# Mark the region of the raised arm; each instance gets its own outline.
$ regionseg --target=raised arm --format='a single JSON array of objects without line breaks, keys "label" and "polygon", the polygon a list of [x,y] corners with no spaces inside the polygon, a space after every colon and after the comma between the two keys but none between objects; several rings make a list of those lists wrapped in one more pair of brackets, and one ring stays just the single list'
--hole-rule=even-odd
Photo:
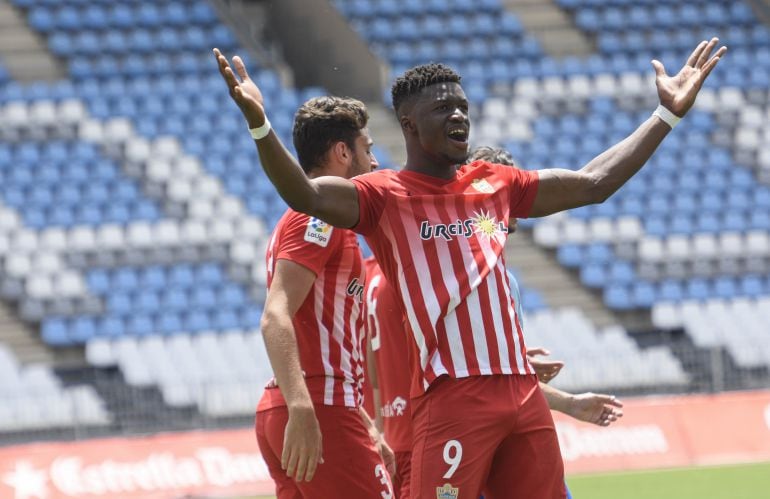
[{"label": "raised arm", "polygon": [[289,415],[284,437],[284,443],[282,455],[282,468],[286,470],[287,476],[299,481],[303,480],[310,481],[314,474],[318,463],[322,461],[322,437],[319,424],[315,415],[314,407],[305,382],[301,365],[295,330],[293,326],[292,319],[305,299],[316,278],[313,272],[299,264],[288,260],[281,259],[276,262],[274,275],[267,298],[261,324],[261,330],[275,378],[282,395],[286,401]]},{"label": "raised arm", "polygon": [[[672,128],[657,115],[653,115],[629,136],[592,160],[580,170],[550,169],[538,171],[539,179],[538,192],[530,213],[530,217],[538,217],[590,204],[600,203],[606,200],[633,176],[648,160]],[[722,46],[712,57],[711,55],[719,40],[713,37],[709,42],[703,41],[695,49],[682,69],[674,76],[668,76],[661,62],[653,59],[652,64],[656,72],[656,83],[660,104],[677,117],[682,118],[694,103],[697,95],[705,80],[727,50]]]},{"label": "raised arm", "polygon": [[[271,130],[264,138],[255,141],[263,168],[268,177],[275,186],[279,194],[292,209],[318,218],[336,227],[349,228],[357,224],[359,215],[358,204],[358,193],[353,183],[343,178],[330,176],[313,179],[308,178],[298,163],[284,146],[275,132]],[[231,97],[240,109],[250,129],[258,128],[264,125],[266,120],[263,97],[256,83],[250,78],[243,62],[237,55],[232,61],[238,76],[237,78],[227,59],[216,47],[213,51],[216,57],[220,73],[228,87]]]}]

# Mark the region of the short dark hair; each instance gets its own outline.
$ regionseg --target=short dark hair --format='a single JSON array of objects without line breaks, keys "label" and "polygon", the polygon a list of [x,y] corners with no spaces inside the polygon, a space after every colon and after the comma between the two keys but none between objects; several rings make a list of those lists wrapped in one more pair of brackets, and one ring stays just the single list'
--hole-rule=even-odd
[{"label": "short dark hair", "polygon": [[510,166],[516,166],[513,158],[509,151],[503,148],[497,148],[489,146],[479,146],[470,153],[468,162],[483,160],[492,163]]},{"label": "short dark hair", "polygon": [[398,112],[401,105],[412,96],[418,94],[422,89],[435,84],[448,82],[453,83],[460,83],[461,77],[452,68],[440,63],[430,63],[414,67],[404,72],[404,74],[396,78],[391,90],[392,104],[395,111]]},{"label": "short dark hair", "polygon": [[313,98],[304,103],[297,111],[295,115],[293,129],[293,143],[296,150],[299,162],[304,171],[308,173],[314,168],[322,165],[325,155],[333,144],[340,141],[345,142],[353,150],[354,142],[368,122],[368,115],[365,105],[359,100],[346,97],[323,96]]}]

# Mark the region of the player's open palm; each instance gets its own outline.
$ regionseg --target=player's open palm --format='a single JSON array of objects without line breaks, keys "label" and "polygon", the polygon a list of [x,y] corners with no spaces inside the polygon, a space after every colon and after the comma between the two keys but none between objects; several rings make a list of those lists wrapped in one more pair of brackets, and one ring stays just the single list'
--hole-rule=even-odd
[{"label": "player's open palm", "polygon": [[323,462],[322,453],[322,436],[319,424],[312,408],[304,409],[290,410],[287,424],[285,429],[282,456],[282,467],[286,472],[287,476],[298,481],[308,481],[312,480],[318,464]]},{"label": "player's open palm", "polygon": [[571,403],[569,414],[576,419],[601,426],[607,426],[624,415],[622,409],[623,404],[613,396],[588,392],[581,394],[575,395]]},{"label": "player's open palm", "polygon": [[237,56],[233,57],[232,62],[239,77],[236,76],[227,59],[216,47],[213,51],[218,63],[219,70],[228,87],[231,97],[239,107],[247,122],[250,128],[256,128],[264,124],[265,119],[264,102],[261,92],[256,84],[250,77],[241,58]]},{"label": "player's open palm", "polygon": [[711,54],[718,43],[718,38],[712,38],[709,42],[702,41],[691,54],[684,67],[676,75],[668,76],[662,63],[653,59],[652,64],[656,72],[656,82],[660,103],[676,116],[683,117],[692,106],[705,80],[724,54],[728,48],[722,46],[712,57]]}]

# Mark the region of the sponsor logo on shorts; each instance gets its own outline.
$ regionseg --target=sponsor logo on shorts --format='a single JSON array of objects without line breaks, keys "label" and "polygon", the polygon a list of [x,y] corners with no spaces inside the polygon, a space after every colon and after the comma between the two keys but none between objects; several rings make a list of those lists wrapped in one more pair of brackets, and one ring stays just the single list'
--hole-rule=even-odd
[{"label": "sponsor logo on shorts", "polygon": [[399,396],[398,396],[391,402],[387,402],[381,409],[383,417],[388,417],[403,416],[405,409],[407,405],[407,400]]},{"label": "sponsor logo on shorts", "polygon": [[317,244],[322,247],[326,247],[331,237],[333,227],[326,223],[314,217],[311,217],[308,222],[307,228],[304,237],[305,241]]},{"label": "sponsor logo on shorts", "polygon": [[437,487],[436,490],[437,494],[436,495],[437,499],[457,499],[459,496],[459,488],[453,487],[450,483],[446,483],[441,487]]}]

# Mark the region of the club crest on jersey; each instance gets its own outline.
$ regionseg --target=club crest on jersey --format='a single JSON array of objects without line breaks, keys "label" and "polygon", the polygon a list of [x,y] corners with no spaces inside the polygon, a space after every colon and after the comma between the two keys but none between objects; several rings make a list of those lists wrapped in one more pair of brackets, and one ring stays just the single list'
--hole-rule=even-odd
[{"label": "club crest on jersey", "polygon": [[436,490],[437,494],[436,495],[437,499],[457,499],[459,496],[459,488],[455,487],[448,483],[446,483],[441,487],[437,487]]},{"label": "club crest on jersey", "polygon": [[471,186],[476,190],[481,193],[491,194],[495,192],[494,187],[485,179],[475,179],[471,181]]},{"label": "club crest on jersey", "polygon": [[317,244],[322,247],[326,247],[331,237],[333,227],[321,220],[314,217],[311,217],[308,222],[306,231],[304,237],[305,241]]},{"label": "club crest on jersey", "polygon": [[459,220],[450,224],[431,224],[426,220],[422,221],[420,227],[420,235],[421,239],[426,240],[442,238],[447,241],[451,241],[458,237],[470,238],[474,234],[485,237],[488,239],[508,233],[508,228],[506,223],[502,221],[497,222],[494,216],[490,216],[488,212],[474,212],[474,217],[463,220]]}]

